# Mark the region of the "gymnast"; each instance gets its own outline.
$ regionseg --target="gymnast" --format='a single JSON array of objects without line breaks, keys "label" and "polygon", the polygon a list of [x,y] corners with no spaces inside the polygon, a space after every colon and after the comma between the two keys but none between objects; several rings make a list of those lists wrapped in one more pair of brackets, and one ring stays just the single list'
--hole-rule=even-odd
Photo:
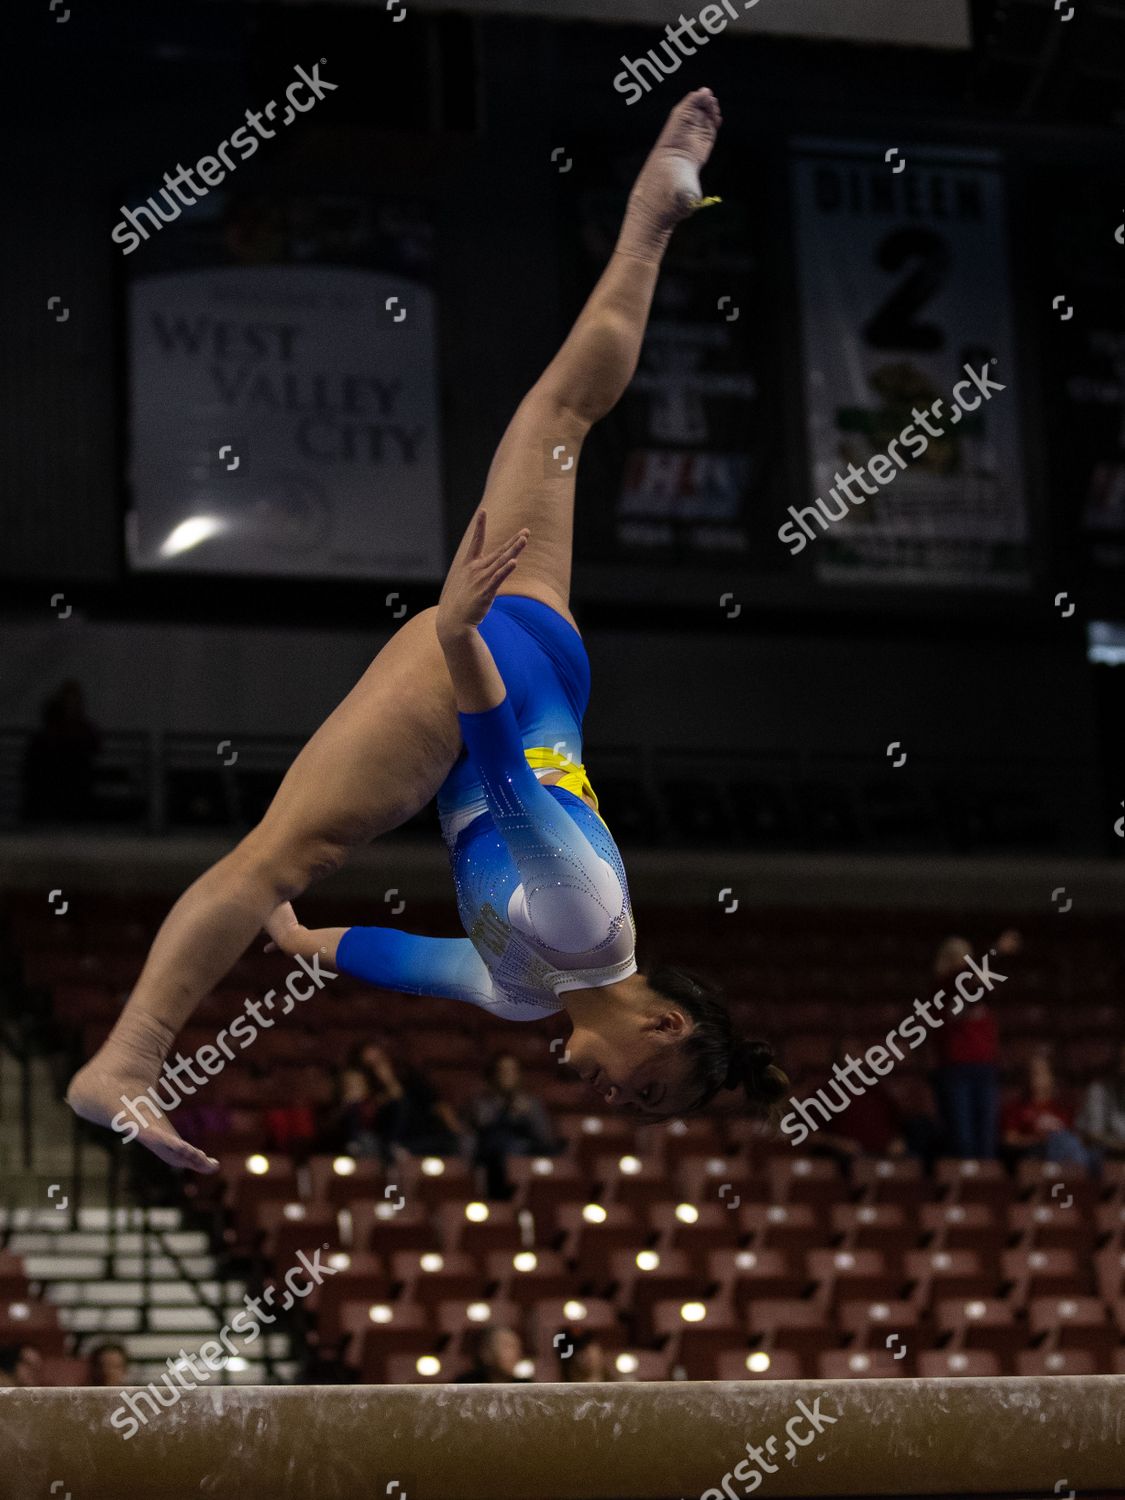
[{"label": "gymnast", "polygon": [[[108,1126],[123,1102],[154,1086],[178,1032],[264,928],[281,952],[313,958],[389,990],[462,999],[508,1020],[531,1020],[566,1009],[573,1027],[567,1043],[569,1065],[608,1103],[642,1119],[665,1119],[699,1109],[723,1089],[742,1089],[750,1106],[768,1111],[788,1086],[766,1043],[737,1038],[721,992],[676,967],[639,970],[625,870],[581,761],[581,725],[590,690],[589,664],[569,603],[576,460],[589,427],[613,408],[634,374],[663,254],[676,224],[702,205],[699,176],[722,122],[717,100],[706,87],[690,94],[673,110],[633,189],[614,254],[565,343],[515,413],[490,467],[484,495],[451,565],[438,603],[403,623],[352,690],[297,756],[260,824],[184,893],[164,920],[123,1013],[103,1047],[71,1080],[67,1100],[81,1117]],[[307,930],[290,904],[315,880],[339,868],[354,850],[408,821],[435,796],[466,938],[432,938],[377,928]],[[136,1136],[166,1164],[207,1173],[219,1163],[181,1138],[163,1113]],[[546,463],[561,448],[574,463]]]}]

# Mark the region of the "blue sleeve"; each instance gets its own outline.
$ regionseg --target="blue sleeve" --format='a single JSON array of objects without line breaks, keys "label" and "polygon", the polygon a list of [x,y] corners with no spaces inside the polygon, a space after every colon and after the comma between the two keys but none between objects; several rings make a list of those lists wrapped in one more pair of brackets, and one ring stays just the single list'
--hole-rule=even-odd
[{"label": "blue sleeve", "polygon": [[540,783],[528,765],[516,717],[507,696],[497,707],[482,713],[458,713],[465,747],[477,770],[493,820],[508,849],[523,887],[527,921],[535,936],[548,947],[567,953],[589,952],[603,944],[622,922],[626,896],[615,871],[600,855],[562,805]]},{"label": "blue sleeve", "polygon": [[351,927],[345,933],[337,946],[336,963],[341,970],[366,982],[401,993],[452,998],[489,1008],[495,996],[489,970],[468,938],[457,939],[425,937],[377,927]]}]

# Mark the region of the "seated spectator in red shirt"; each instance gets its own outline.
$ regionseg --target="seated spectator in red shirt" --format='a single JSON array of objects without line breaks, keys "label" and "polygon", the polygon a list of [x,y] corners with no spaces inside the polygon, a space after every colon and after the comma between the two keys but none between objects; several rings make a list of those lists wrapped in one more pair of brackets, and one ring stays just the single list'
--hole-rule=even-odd
[{"label": "seated spectator in red shirt", "polygon": [[1002,1122],[1003,1139],[1006,1149],[1018,1156],[1035,1157],[1054,1162],[1078,1165],[1092,1169],[1095,1164],[1090,1152],[1074,1129],[1074,1109],[1059,1089],[1050,1059],[1045,1053],[1036,1053],[1029,1059],[1025,1091],[1005,1105]]},{"label": "seated spectator in red shirt", "polygon": [[[911,1153],[930,1160],[935,1150],[938,1127],[907,1075],[900,1077],[892,1075],[883,1078],[854,1098],[838,1116],[839,1128],[835,1132],[818,1131],[811,1149],[815,1152],[818,1145],[833,1155],[844,1158],[866,1155],[898,1157]],[[839,1043],[835,1062],[845,1067],[848,1056],[863,1058],[866,1048],[860,1038],[846,1038]]]}]

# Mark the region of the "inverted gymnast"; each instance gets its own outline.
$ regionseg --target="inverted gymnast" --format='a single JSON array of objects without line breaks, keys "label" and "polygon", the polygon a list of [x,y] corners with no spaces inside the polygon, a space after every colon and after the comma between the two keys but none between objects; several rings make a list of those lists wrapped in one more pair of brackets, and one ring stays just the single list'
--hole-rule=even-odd
[{"label": "inverted gymnast", "polygon": [[[713,92],[699,88],[677,105],[636,181],[611,261],[561,349],[517,409],[490,467],[484,496],[449,569],[439,603],[403,623],[354,688],[297,756],[261,823],[182,895],[161,926],[128,1003],[106,1043],[70,1083],[67,1100],[81,1117],[107,1126],[126,1100],[156,1085],[176,1034],[264,928],[282,952],[312,957],[389,990],[464,999],[508,1020],[531,1020],[566,1008],[573,1027],[567,1045],[570,1066],[610,1104],[646,1119],[665,1119],[701,1108],[722,1089],[743,1089],[750,1105],[768,1109],[787,1088],[766,1043],[737,1039],[721,994],[671,966],[639,971],[625,871],[581,762],[581,725],[590,690],[589,664],[569,603],[576,460],[590,426],[614,407],[635,371],[660,264],[675,225],[702,205],[699,172],[709,156],[722,118]],[[377,928],[307,930],[289,904],[315,880],[339,868],[354,850],[408,821],[436,795],[466,937],[446,940]],[[136,1137],[170,1166],[211,1173],[219,1163],[181,1138],[164,1114]],[[550,474],[544,456],[562,446],[575,462]]]}]

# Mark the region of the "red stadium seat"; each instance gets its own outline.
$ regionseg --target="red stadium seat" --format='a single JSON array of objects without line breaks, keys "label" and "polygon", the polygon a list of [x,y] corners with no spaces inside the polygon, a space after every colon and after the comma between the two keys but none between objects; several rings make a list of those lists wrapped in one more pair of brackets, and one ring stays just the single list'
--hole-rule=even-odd
[{"label": "red stadium seat", "polygon": [[743,1317],[746,1328],[752,1337],[767,1344],[779,1342],[797,1352],[813,1348],[829,1347],[839,1342],[834,1319],[821,1303],[807,1298],[787,1299],[761,1298],[747,1302]]},{"label": "red stadium seat", "polygon": [[[904,1256],[904,1273],[911,1288],[909,1295],[921,1308],[929,1308],[936,1297],[977,1298],[995,1296],[999,1290],[999,1275],[997,1271],[989,1272],[985,1269],[986,1258],[975,1250],[913,1250]],[[988,1256],[989,1263],[994,1263],[994,1257]]]},{"label": "red stadium seat", "polygon": [[1114,1304],[1125,1294],[1125,1247],[1111,1246],[1098,1252],[1094,1258],[1094,1270],[1098,1293],[1107,1303]]},{"label": "red stadium seat", "polygon": [[861,1299],[841,1300],[837,1307],[836,1316],[840,1329],[854,1336],[857,1346],[863,1348],[884,1348],[896,1353],[903,1345],[915,1347],[928,1328],[928,1320],[915,1301],[899,1299]]},{"label": "red stadium seat", "polygon": [[821,1207],[847,1200],[848,1188],[834,1159],[790,1154],[786,1157],[773,1158],[768,1164],[767,1172],[771,1185],[771,1200],[783,1204],[813,1203]]},{"label": "red stadium seat", "polygon": [[553,1234],[557,1229],[556,1214],[559,1203],[576,1200],[592,1194],[595,1181],[581,1169],[576,1159],[566,1156],[549,1157],[508,1157],[505,1168],[507,1177],[514,1190],[513,1204],[518,1208],[527,1208],[535,1221],[538,1238],[542,1239]]},{"label": "red stadium seat", "polygon": [[797,1269],[795,1258],[785,1251],[771,1248],[758,1249],[723,1249],[709,1251],[706,1256],[707,1273],[719,1289],[730,1295],[741,1316],[748,1302],[757,1299],[797,1299],[809,1286],[808,1277]]},{"label": "red stadium seat", "polygon": [[916,1206],[909,1211],[898,1204],[866,1202],[833,1205],[829,1212],[833,1234],[840,1237],[843,1246],[855,1250],[877,1250],[884,1254],[892,1265],[898,1266],[907,1251],[917,1248],[920,1238]]},{"label": "red stadium seat", "polygon": [[403,1297],[428,1307],[457,1298],[475,1300],[485,1295],[490,1289],[490,1280],[477,1257],[462,1250],[403,1250],[395,1252],[389,1258],[393,1278]]},{"label": "red stadium seat", "polygon": [[352,1257],[349,1266],[315,1289],[304,1303],[316,1315],[318,1338],[323,1345],[335,1346],[343,1336],[342,1312],[345,1306],[363,1301],[368,1305],[391,1302],[394,1297],[394,1285],[382,1258],[374,1255],[362,1254]]},{"label": "red stadium seat", "polygon": [[672,1172],[686,1157],[723,1154],[720,1121],[704,1116],[696,1116],[689,1119],[675,1119],[660,1125],[639,1125],[637,1132],[638,1154],[645,1155],[650,1153],[660,1155]]},{"label": "red stadium seat", "polygon": [[1100,1363],[1107,1363],[1112,1351],[1120,1341],[1119,1331],[1112,1326],[1106,1306],[1099,1297],[1036,1297],[1029,1302],[1027,1310],[1029,1328],[1034,1336],[1047,1335],[1047,1348],[1084,1348],[1098,1351]]},{"label": "red stadium seat", "polygon": [[621,1153],[599,1155],[594,1162],[592,1179],[597,1186],[598,1200],[605,1203],[621,1203],[643,1213],[650,1205],[667,1197],[668,1185],[665,1164],[657,1157],[641,1158],[631,1150]]},{"label": "red stadium seat", "polygon": [[688,1379],[713,1379],[719,1355],[745,1336],[739,1326],[733,1307],[723,1299],[690,1299],[685,1303],[673,1299],[655,1302],[652,1311],[652,1323],[657,1336],[669,1340],[667,1347],[674,1364],[682,1367]]},{"label": "red stadium seat", "polygon": [[1024,1328],[1016,1322],[1015,1309],[1012,1304],[998,1298],[941,1298],[935,1302],[934,1317],[937,1330],[951,1336],[950,1347],[956,1349],[988,1349],[1008,1360],[1028,1342]]},{"label": "red stadium seat", "polygon": [[785,1205],[766,1203],[743,1203],[737,1214],[739,1230],[744,1234],[752,1235],[756,1246],[783,1249],[797,1254],[827,1244],[830,1238],[830,1232],[825,1216],[811,1203]]},{"label": "red stadium seat", "polygon": [[563,1252],[574,1260],[576,1274],[580,1280],[594,1280],[603,1275],[611,1252],[617,1250],[636,1251],[646,1247],[653,1236],[643,1227],[632,1210],[620,1204],[605,1205],[573,1203],[560,1205],[556,1216],[560,1231],[564,1238]]},{"label": "red stadium seat", "polygon": [[1066,1208],[1076,1205],[1083,1212],[1092,1210],[1099,1197],[1099,1187],[1082,1168],[1071,1164],[1065,1165],[1033,1158],[1024,1158],[1016,1165],[1016,1184],[1024,1197],[1033,1194],[1038,1202],[1053,1203]]},{"label": "red stadium seat", "polygon": [[558,1113],[555,1118],[557,1132],[569,1145],[570,1153],[576,1162],[585,1182],[590,1182],[594,1179],[593,1164],[597,1157],[616,1151],[619,1155],[632,1151],[637,1153],[636,1127],[625,1117],[587,1111],[579,1114]]},{"label": "red stadium seat", "polygon": [[607,1342],[621,1339],[623,1332],[617,1310],[608,1300],[582,1296],[545,1298],[531,1305],[529,1320],[529,1341],[540,1355],[565,1346],[556,1342],[558,1334],[565,1333],[572,1337],[588,1333],[604,1336]]},{"label": "red stadium seat", "polygon": [[1010,1298],[1022,1307],[1030,1297],[1069,1296],[1083,1295],[1093,1289],[1088,1263],[1082,1263],[1075,1251],[1066,1249],[1018,1249],[1001,1252],[1001,1268],[1004,1281],[1011,1284]]},{"label": "red stadium seat", "polygon": [[842,1248],[813,1250],[806,1253],[805,1262],[810,1281],[817,1283],[825,1299],[830,1303],[846,1298],[851,1300],[887,1298],[897,1290],[896,1280],[891,1274],[886,1256],[880,1250],[855,1250]]},{"label": "red stadium seat", "polygon": [[1108,1366],[1102,1364],[1094,1351],[1088,1349],[1044,1350],[1022,1350],[1015,1355],[1016,1374],[1022,1376],[1068,1375],[1086,1375],[1111,1372]]},{"label": "red stadium seat", "polygon": [[56,1308],[50,1303],[15,1299],[0,1303],[0,1345],[18,1345],[26,1342],[33,1343],[42,1355],[56,1357],[64,1355],[66,1347],[64,1330],[60,1327]]},{"label": "red stadium seat", "polygon": [[463,1200],[443,1203],[436,1215],[441,1231],[442,1244],[451,1249],[461,1249],[480,1257],[494,1250],[518,1250],[523,1244],[523,1234],[517,1209],[511,1204],[484,1203],[480,1200]]},{"label": "red stadium seat", "polygon": [[1065,1208],[1056,1203],[1018,1203],[1010,1206],[1007,1213],[1007,1221],[1010,1232],[1021,1237],[1028,1243],[1042,1249],[1067,1248],[1087,1257],[1092,1255],[1096,1234],[1093,1224],[1074,1206]]},{"label": "red stadium seat", "polygon": [[507,1299],[523,1307],[537,1301],[552,1297],[564,1298],[575,1291],[575,1277],[561,1253],[547,1249],[521,1249],[517,1251],[492,1251],[486,1257],[487,1280],[497,1287]]},{"label": "red stadium seat", "polygon": [[479,1297],[470,1299],[458,1298],[440,1301],[435,1307],[435,1324],[441,1334],[458,1338],[486,1324],[496,1324],[512,1328],[521,1334],[525,1333],[523,1310],[515,1304],[498,1297]]},{"label": "red stadium seat", "polygon": [[1010,1201],[1014,1194],[1012,1182],[1000,1161],[953,1158],[940,1160],[935,1167],[935,1181],[944,1191],[944,1201],[951,1203],[972,1204],[984,1204],[998,1208]]},{"label": "red stadium seat", "polygon": [[5,1251],[0,1251],[0,1304],[25,1301],[30,1293],[22,1259],[18,1256]]},{"label": "red stadium seat", "polygon": [[996,1353],[986,1350],[943,1350],[921,1351],[917,1358],[917,1373],[922,1378],[974,1377],[992,1378],[1003,1373],[1003,1363]]},{"label": "red stadium seat", "polygon": [[711,1155],[688,1154],[682,1157],[671,1169],[670,1175],[680,1195],[694,1201],[718,1201],[736,1211],[742,1202],[768,1200],[770,1193],[768,1177],[760,1167],[738,1157],[716,1153]]},{"label": "red stadium seat", "polygon": [[826,1380],[906,1377],[914,1373],[912,1360],[907,1345],[900,1345],[901,1358],[896,1358],[896,1353],[886,1349],[857,1350],[830,1350],[817,1355],[817,1377]]},{"label": "red stadium seat", "polygon": [[657,1237],[657,1243],[668,1248],[683,1248],[694,1254],[701,1254],[707,1250],[735,1246],[740,1238],[737,1215],[717,1203],[696,1204],[665,1199],[650,1204],[645,1217],[648,1230]]},{"label": "red stadium seat", "polygon": [[404,1202],[399,1207],[398,1200],[381,1198],[374,1200],[358,1200],[350,1202],[347,1209],[356,1246],[390,1256],[397,1251],[439,1249],[438,1226],[433,1215],[421,1204]]},{"label": "red stadium seat", "polygon": [[970,1249],[998,1254],[1007,1242],[1008,1232],[1004,1224],[986,1203],[963,1203],[923,1204],[919,1210],[919,1222],[924,1232],[932,1237],[932,1247],[940,1249]]},{"label": "red stadium seat", "polygon": [[743,1348],[723,1350],[715,1358],[715,1378],[728,1381],[771,1380],[791,1380],[800,1379],[804,1373],[804,1363],[800,1355],[792,1351],[779,1349],[753,1350]]},{"label": "red stadium seat", "polygon": [[933,1191],[930,1183],[923,1173],[921,1161],[911,1157],[892,1158],[859,1156],[850,1163],[851,1180],[854,1185],[863,1188],[868,1201],[892,1204],[902,1208],[919,1204],[928,1200]]},{"label": "red stadium seat", "polygon": [[463,1357],[425,1351],[420,1353],[397,1353],[384,1356],[384,1373],[386,1381],[391,1384],[441,1384],[455,1380],[465,1367],[467,1363]]},{"label": "red stadium seat", "polygon": [[[427,1311],[414,1304],[381,1302],[373,1303],[366,1300],[346,1303],[340,1309],[339,1319],[342,1338],[347,1340],[347,1362],[360,1371],[365,1381],[380,1383],[385,1379],[385,1361],[390,1354],[421,1354],[433,1350],[437,1336]],[[378,1321],[371,1315],[374,1310]]]},{"label": "red stadium seat", "polygon": [[629,1323],[632,1338],[641,1343],[652,1342],[657,1336],[652,1320],[652,1309],[658,1301],[706,1300],[711,1292],[711,1279],[701,1266],[699,1257],[683,1250],[651,1249],[639,1252],[616,1251],[611,1254],[609,1270],[616,1289],[613,1300]]}]

